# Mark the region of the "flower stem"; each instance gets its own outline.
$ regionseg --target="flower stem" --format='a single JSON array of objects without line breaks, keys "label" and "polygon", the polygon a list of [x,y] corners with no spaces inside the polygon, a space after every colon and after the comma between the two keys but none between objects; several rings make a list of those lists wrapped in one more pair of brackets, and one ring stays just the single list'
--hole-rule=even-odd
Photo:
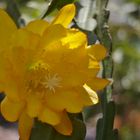
[{"label": "flower stem", "polygon": [[[109,32],[108,21],[110,12],[107,9],[107,5],[109,0],[96,0],[96,16],[97,24],[96,33],[100,42],[106,47],[108,51],[108,55],[106,59],[103,62],[103,77],[106,78],[110,78],[112,79],[113,72],[113,68],[112,53],[112,40]],[[118,134],[117,130],[113,130],[114,119],[115,115],[115,105],[114,100],[113,102],[111,98],[113,87],[113,85],[109,85],[103,92],[101,95],[101,102],[103,114],[103,117],[98,120],[97,125],[97,129],[96,140],[117,140],[118,138]]]}]

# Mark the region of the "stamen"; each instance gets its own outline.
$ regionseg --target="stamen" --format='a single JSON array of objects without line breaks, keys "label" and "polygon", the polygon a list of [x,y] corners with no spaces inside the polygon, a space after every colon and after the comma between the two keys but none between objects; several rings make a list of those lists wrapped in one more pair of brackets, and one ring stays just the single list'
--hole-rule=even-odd
[{"label": "stamen", "polygon": [[46,88],[47,88],[55,93],[55,88],[57,87],[61,87],[60,83],[62,79],[60,79],[62,78],[57,75],[59,74],[55,74],[52,76],[51,77],[50,72],[45,78],[45,82],[43,82],[43,84],[45,87]]},{"label": "stamen", "polygon": [[54,92],[55,94],[55,88],[61,87],[61,85],[60,84],[62,79],[58,76],[58,74],[51,75],[50,73],[51,69],[47,64],[40,60],[41,61],[38,61],[32,64],[29,68],[29,75],[28,79],[29,83],[28,84],[28,89],[31,89],[32,91],[45,92],[46,92],[46,89],[50,89],[49,90]]}]

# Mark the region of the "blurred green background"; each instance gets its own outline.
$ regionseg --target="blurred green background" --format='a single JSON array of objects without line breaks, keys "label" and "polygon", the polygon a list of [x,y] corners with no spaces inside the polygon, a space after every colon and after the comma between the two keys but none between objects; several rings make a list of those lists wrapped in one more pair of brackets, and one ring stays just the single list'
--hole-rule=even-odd
[{"label": "blurred green background", "polygon": [[[119,140],[140,140],[140,0],[110,0],[108,6],[109,11],[110,9],[110,17],[109,21],[110,31],[112,37],[113,43],[113,52],[112,56],[114,63],[114,75],[113,73],[114,88],[112,96],[116,104],[116,115],[114,124],[114,128],[118,128],[119,132]],[[7,10],[15,20],[17,24],[23,26],[31,20],[41,18],[45,12],[48,6],[50,0],[0,0],[0,8],[7,9]],[[78,27],[84,31],[88,36],[89,42],[92,43],[96,41],[96,37],[91,30],[95,30],[96,26],[96,21],[93,17],[95,13],[95,0],[79,0],[76,2],[77,10],[77,14],[75,20],[78,23],[75,25],[73,24],[74,27]],[[87,135],[86,140],[95,140],[96,125],[96,121],[101,115],[100,103],[95,106],[85,109],[85,116],[87,124]],[[6,128],[12,125],[3,120],[2,116],[0,119],[0,125],[3,125],[0,129],[0,138],[3,140],[18,140],[17,132],[15,131],[16,126],[14,129],[10,127],[10,131]],[[55,11],[45,19],[51,20],[55,14]],[[12,137],[7,139],[4,135]]]}]

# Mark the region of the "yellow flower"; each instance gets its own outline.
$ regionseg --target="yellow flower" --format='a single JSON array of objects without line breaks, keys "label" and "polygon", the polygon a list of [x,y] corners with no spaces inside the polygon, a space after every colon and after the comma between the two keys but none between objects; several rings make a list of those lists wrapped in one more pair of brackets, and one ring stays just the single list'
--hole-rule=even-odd
[{"label": "yellow flower", "polygon": [[0,91],[4,91],[6,96],[1,104],[1,113],[7,120],[12,122],[18,120],[21,140],[28,140],[29,138],[31,129],[33,125],[33,119],[36,118],[41,121],[51,125],[59,132],[64,135],[70,135],[72,132],[72,124],[66,112],[77,113],[82,111],[83,107],[95,104],[99,101],[95,91],[102,89],[110,82],[106,79],[96,78],[100,68],[99,62],[106,56],[106,49],[101,45],[97,45],[87,46],[87,39],[85,34],[76,29],[68,29],[67,27],[71,21],[75,14],[75,8],[73,4],[69,4],[61,9],[55,19],[50,23],[44,20],[37,20],[30,22],[25,28],[17,29],[14,23],[8,15],[2,10],[0,10],[0,86]]}]

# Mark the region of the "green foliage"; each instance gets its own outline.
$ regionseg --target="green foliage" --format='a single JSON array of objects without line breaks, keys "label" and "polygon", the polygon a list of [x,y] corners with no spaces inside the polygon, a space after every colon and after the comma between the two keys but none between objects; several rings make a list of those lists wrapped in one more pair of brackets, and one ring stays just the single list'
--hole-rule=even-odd
[{"label": "green foliage", "polygon": [[77,117],[71,116],[71,120],[73,125],[73,132],[71,136],[66,136],[59,134],[61,133],[56,132],[56,131],[52,126],[41,122],[36,120],[35,123],[34,127],[33,127],[31,135],[30,140],[84,140],[85,138],[86,130],[85,125],[82,120],[75,118]]},{"label": "green foliage", "polygon": [[[113,130],[113,126],[115,113],[115,105],[113,101],[108,102],[110,103],[106,103],[105,109],[103,113],[103,118],[100,118],[97,123],[97,127],[96,140],[117,140],[118,138],[117,130]],[[103,100],[104,102],[104,99]]]},{"label": "green foliage", "polygon": [[[103,63],[103,77],[108,78],[112,78],[113,70],[113,63],[111,55],[112,55],[112,41],[108,28],[109,28],[108,25],[109,12],[106,8],[108,3],[108,0],[99,0],[96,2],[97,18],[96,16],[97,22],[97,26],[96,31],[98,38],[103,45],[107,48],[109,54],[108,55],[108,56]],[[109,95],[109,98],[112,93],[112,86],[107,86],[109,87],[105,89],[101,96],[101,100],[103,115],[103,117],[98,120],[97,127],[96,140],[118,140],[118,135],[117,130],[113,130],[114,119],[115,115],[115,103],[112,101],[108,101],[108,97]]]},{"label": "green foliage", "polygon": [[135,3],[140,4],[140,0],[129,0],[127,1],[134,2]]},{"label": "green foliage", "polygon": [[6,0],[7,6],[6,10],[7,12],[12,18],[16,24],[18,28],[20,25],[20,17],[21,15],[16,2],[13,0]]}]

